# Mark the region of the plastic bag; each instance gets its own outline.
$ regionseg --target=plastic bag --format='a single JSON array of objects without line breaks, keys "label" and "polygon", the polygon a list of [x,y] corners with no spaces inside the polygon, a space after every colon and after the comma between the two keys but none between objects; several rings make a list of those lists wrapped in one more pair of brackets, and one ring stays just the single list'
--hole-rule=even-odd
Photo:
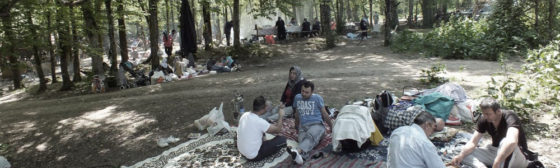
[{"label": "plastic bag", "polygon": [[181,139],[177,138],[173,137],[175,136],[170,136],[167,138],[160,138],[157,143],[159,147],[165,147],[169,145],[169,143],[174,143],[179,141]]},{"label": "plastic bag", "polygon": [[195,121],[194,125],[200,130],[204,130],[205,129],[212,135],[214,135],[219,132],[225,128],[229,132],[231,128],[227,122],[225,122],[225,118],[223,112],[223,101],[218,109],[214,108],[206,115]]}]

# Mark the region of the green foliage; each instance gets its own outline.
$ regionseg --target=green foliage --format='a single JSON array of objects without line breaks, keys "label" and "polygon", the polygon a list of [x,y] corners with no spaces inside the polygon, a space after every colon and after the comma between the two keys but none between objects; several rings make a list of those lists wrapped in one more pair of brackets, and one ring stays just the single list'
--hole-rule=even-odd
[{"label": "green foliage", "polygon": [[533,79],[538,83],[540,89],[544,90],[546,92],[544,98],[546,103],[555,105],[553,110],[556,114],[560,113],[559,101],[560,83],[560,35],[548,45],[542,48],[528,51],[527,64],[523,67],[525,72]]},{"label": "green foliage", "polygon": [[429,69],[425,69],[421,70],[421,77],[420,82],[430,85],[436,85],[447,82],[449,80],[441,75],[444,75],[446,72],[446,68],[445,64],[437,63],[438,64],[433,64]]},{"label": "green foliage", "polygon": [[488,86],[487,90],[489,95],[495,99],[499,101],[503,108],[515,111],[522,120],[527,121],[531,120],[531,115],[536,111],[535,107],[536,107],[540,104],[534,103],[533,99],[535,98],[534,94],[524,94],[522,90],[526,85],[520,79],[511,77],[507,77],[504,81],[499,81],[492,77],[492,80],[488,82]]},{"label": "green foliage", "polygon": [[416,51],[421,51],[424,47],[423,48],[424,39],[423,34],[419,33],[417,33],[407,30],[405,30],[393,36],[392,37],[392,44],[394,44],[389,47],[395,52]]},{"label": "green foliage", "polygon": [[526,31],[517,36],[513,33],[507,31],[513,31],[517,32],[525,29],[512,27],[492,20],[483,20],[477,21],[466,18],[452,17],[449,22],[443,24],[439,27],[425,34],[406,31],[401,32],[394,36],[391,48],[397,52],[411,51],[424,52],[429,56],[436,56],[448,59],[476,59],[496,61],[499,59],[499,55],[505,53],[509,55],[515,54],[526,49],[529,45],[526,41],[534,37],[534,33],[530,31]]}]

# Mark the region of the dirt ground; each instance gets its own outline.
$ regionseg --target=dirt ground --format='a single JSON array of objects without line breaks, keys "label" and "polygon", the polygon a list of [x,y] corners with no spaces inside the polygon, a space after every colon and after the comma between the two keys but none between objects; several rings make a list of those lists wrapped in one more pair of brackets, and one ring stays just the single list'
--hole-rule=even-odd
[{"label": "dirt ground", "polygon": [[[245,64],[242,72],[226,73],[100,94],[92,94],[80,96],[69,96],[63,93],[57,96],[39,97],[30,97],[20,100],[0,104],[0,155],[7,157],[13,167],[114,167],[122,165],[130,165],[147,158],[155,156],[177,144],[185,142],[189,133],[199,131],[187,126],[223,102],[226,117],[233,125],[232,116],[233,106],[231,102],[236,89],[244,95],[246,109],[250,109],[253,98],[261,94],[278,103],[287,80],[289,66],[296,65],[302,67],[304,76],[316,84],[316,93],[323,96],[327,105],[339,108],[350,100],[372,97],[383,90],[390,90],[400,97],[403,87],[411,86],[422,89],[427,87],[419,82],[421,69],[425,69],[438,62],[446,65],[449,78],[464,87],[472,99],[485,95],[485,90],[492,74],[503,71],[498,62],[470,60],[443,60],[436,58],[426,58],[417,54],[395,54],[382,45],[382,38],[378,36],[361,43],[340,39],[336,48],[324,51],[317,50],[313,41],[300,41],[268,47],[282,53],[279,57],[261,59],[258,64]],[[559,160],[558,120],[551,115],[542,115],[537,121],[552,131],[550,137],[540,136],[529,140],[529,148],[552,160]],[[157,147],[156,139],[171,136],[182,138],[179,142],[164,148]],[[514,69],[518,69],[522,63],[517,60],[507,64]],[[0,100],[5,101],[10,99],[10,94],[3,96]],[[555,164],[547,164],[549,168]]]}]

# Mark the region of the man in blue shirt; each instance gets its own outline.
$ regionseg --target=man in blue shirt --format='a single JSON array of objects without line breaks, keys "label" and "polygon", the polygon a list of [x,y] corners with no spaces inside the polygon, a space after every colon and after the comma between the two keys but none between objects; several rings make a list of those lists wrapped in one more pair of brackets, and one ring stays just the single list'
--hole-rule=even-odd
[{"label": "man in blue shirt", "polygon": [[295,161],[299,164],[303,164],[303,160],[308,158],[308,154],[320,141],[326,133],[326,129],[322,122],[324,121],[332,128],[333,124],[324,106],[323,98],[319,95],[313,94],[314,88],[314,84],[309,81],[305,81],[302,86],[301,94],[297,94],[294,99],[293,107],[295,110],[295,126],[298,133],[298,149],[289,149],[288,151],[292,156]]},{"label": "man in blue shirt", "polygon": [[390,138],[390,143],[388,149],[388,159],[387,157],[388,168],[446,168],[441,158],[437,153],[437,149],[434,145],[428,138],[434,131],[436,126],[436,122],[434,117],[429,113],[424,111],[419,113],[414,120],[413,124],[409,126],[402,126],[393,131]]}]

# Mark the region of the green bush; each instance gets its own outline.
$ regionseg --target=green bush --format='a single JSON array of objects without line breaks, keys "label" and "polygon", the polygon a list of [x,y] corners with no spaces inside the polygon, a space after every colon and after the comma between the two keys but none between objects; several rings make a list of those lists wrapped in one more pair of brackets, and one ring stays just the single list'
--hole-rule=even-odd
[{"label": "green bush", "polygon": [[421,70],[421,77],[420,82],[427,84],[431,86],[436,86],[440,84],[444,83],[448,81],[449,80],[441,75],[444,75],[446,72],[446,68],[445,64],[438,63],[433,65],[428,69],[425,69]]},{"label": "green bush", "polygon": [[550,42],[550,44],[542,48],[528,51],[527,60],[527,64],[525,64],[523,68],[525,73],[532,79],[537,82],[539,88],[545,92],[543,97],[544,103],[552,105],[555,108],[551,109],[557,114],[560,114],[560,107],[557,105],[560,104],[559,98],[560,86],[560,35],[555,40]]},{"label": "green bush", "polygon": [[407,30],[405,30],[393,36],[392,37],[392,42],[390,48],[395,52],[416,51],[421,51],[424,47],[423,48],[423,43],[424,39],[423,38],[423,34],[419,33],[417,33]]}]

